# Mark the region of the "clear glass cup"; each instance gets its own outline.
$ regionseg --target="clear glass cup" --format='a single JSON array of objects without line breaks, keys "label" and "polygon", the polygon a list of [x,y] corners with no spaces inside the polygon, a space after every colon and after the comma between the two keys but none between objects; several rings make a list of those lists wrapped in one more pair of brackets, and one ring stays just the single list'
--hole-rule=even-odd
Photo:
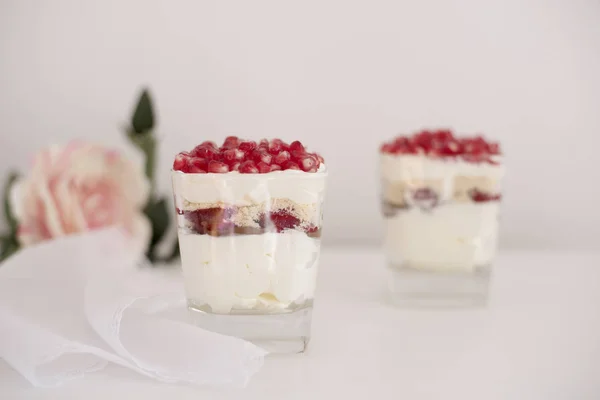
[{"label": "clear glass cup", "polygon": [[172,178],[178,225],[178,232],[185,288],[188,305],[196,322],[206,329],[249,340],[271,352],[280,353],[303,352],[310,338],[310,324],[316,284],[322,225],[322,213],[326,176],[326,172],[306,173],[299,171],[277,171],[266,174],[243,174],[237,173],[213,174],[172,171]]},{"label": "clear glass cup", "polygon": [[418,150],[408,154],[409,148],[400,154],[380,153],[381,194],[385,228],[384,237],[384,248],[389,268],[388,284],[390,300],[396,305],[417,306],[458,306],[483,305],[487,303],[491,268],[497,249],[501,194],[500,185],[505,170],[499,161],[479,160],[457,157],[431,157]]}]

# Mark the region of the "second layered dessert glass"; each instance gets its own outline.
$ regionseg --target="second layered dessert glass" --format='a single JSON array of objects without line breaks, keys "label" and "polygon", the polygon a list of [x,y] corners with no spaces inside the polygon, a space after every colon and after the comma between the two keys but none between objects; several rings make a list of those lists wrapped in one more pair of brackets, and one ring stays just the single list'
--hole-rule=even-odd
[{"label": "second layered dessert glass", "polygon": [[311,313],[315,292],[322,225],[322,209],[326,174],[324,161],[318,154],[308,152],[300,142],[286,143],[280,140],[254,142],[228,137],[221,147],[207,141],[190,151],[176,155],[172,174],[183,272],[188,305],[202,326],[215,331],[248,339],[274,352],[303,352],[310,337]]},{"label": "second layered dessert glass", "polygon": [[395,303],[406,304],[450,306],[455,305],[482,304],[486,302],[491,265],[496,254],[501,194],[500,185],[504,170],[498,144],[484,140],[481,136],[456,138],[449,130],[422,131],[410,136],[400,136],[382,145],[380,152],[380,169],[382,184],[382,206],[385,219],[385,250],[390,268],[390,295]]}]

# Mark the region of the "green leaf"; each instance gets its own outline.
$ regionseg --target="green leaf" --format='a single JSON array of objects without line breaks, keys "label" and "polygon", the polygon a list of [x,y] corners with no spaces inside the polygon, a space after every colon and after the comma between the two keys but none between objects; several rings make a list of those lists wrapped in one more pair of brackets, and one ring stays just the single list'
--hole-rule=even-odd
[{"label": "green leaf", "polygon": [[0,255],[0,262],[4,260],[16,252],[19,248],[19,244],[14,236],[9,236],[7,237],[3,237],[0,243],[1,248]]},{"label": "green leaf", "polygon": [[151,97],[147,89],[144,89],[141,94],[131,120],[131,124],[134,132],[138,134],[146,132],[150,130],[154,127],[155,121],[153,110]]},{"label": "green leaf", "polygon": [[11,172],[6,183],[4,187],[4,196],[3,200],[4,212],[5,219],[10,230],[11,235],[17,234],[16,233],[18,222],[12,213],[10,206],[10,192],[13,185],[19,177],[18,173],[14,172]]},{"label": "green leaf", "polygon": [[167,202],[165,198],[164,198],[149,202],[144,211],[150,220],[152,228],[152,236],[147,256],[150,261],[155,261],[154,248],[161,240],[168,228],[169,224],[169,214],[167,210]]}]

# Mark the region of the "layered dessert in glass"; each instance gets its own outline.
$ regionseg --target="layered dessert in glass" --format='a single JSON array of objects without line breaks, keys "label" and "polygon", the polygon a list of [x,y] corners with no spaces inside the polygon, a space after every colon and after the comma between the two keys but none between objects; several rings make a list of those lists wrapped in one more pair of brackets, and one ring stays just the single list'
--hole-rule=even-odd
[{"label": "layered dessert in glass", "polygon": [[385,228],[384,246],[390,270],[389,284],[392,301],[399,304],[452,305],[485,304],[486,300],[491,266],[496,254],[501,196],[500,186],[504,171],[499,144],[486,140],[481,136],[457,137],[449,130],[424,130],[408,136],[398,136],[380,147],[380,170],[382,189],[382,206]]},{"label": "layered dessert in glass", "polygon": [[315,291],[322,225],[322,207],[327,173],[323,158],[316,153],[310,152],[297,140],[290,144],[278,139],[255,142],[228,136],[220,147],[212,142],[204,142],[188,152],[179,153],[174,160],[172,176],[176,210],[178,217],[178,232],[185,288],[188,306],[201,326],[218,332],[241,337],[254,342],[272,352],[303,352],[310,337],[310,320]]}]

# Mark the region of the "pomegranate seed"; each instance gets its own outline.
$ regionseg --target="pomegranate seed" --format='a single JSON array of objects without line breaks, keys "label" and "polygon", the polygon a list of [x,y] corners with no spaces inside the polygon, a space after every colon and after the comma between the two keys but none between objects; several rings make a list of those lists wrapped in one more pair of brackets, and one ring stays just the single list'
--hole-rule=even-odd
[{"label": "pomegranate seed", "polygon": [[263,162],[259,162],[257,165],[257,166],[259,173],[267,173],[271,171],[270,166],[267,164]]},{"label": "pomegranate seed", "polygon": [[268,150],[269,145],[269,141],[266,139],[261,139],[259,143],[258,147],[265,150]]},{"label": "pomegranate seed", "polygon": [[303,171],[308,172],[316,172],[318,168],[316,159],[309,155],[300,160],[300,165]]},{"label": "pomegranate seed", "polygon": [[200,144],[202,145],[197,146],[192,150],[191,155],[194,157],[198,157],[210,160],[214,159],[218,152],[219,151],[214,148],[209,144],[209,145]]},{"label": "pomegranate seed", "polygon": [[222,162],[212,160],[212,161],[209,162],[208,167],[208,172],[211,173],[224,173],[229,172],[229,168],[228,165]]},{"label": "pomegranate seed", "polygon": [[280,139],[274,139],[269,143],[268,148],[268,150],[270,154],[277,155],[278,153],[282,151],[283,143]]},{"label": "pomegranate seed", "polygon": [[242,173],[258,173],[259,171],[253,161],[249,160],[242,162],[239,168],[239,172]]},{"label": "pomegranate seed", "polygon": [[231,148],[233,149],[228,149],[222,152],[222,156],[223,160],[229,163],[231,162],[238,161],[242,160],[244,157],[244,152],[236,148]]},{"label": "pomegranate seed", "polygon": [[276,164],[272,164],[270,167],[270,171],[272,172],[273,171],[278,171],[282,170],[281,166],[280,166]]},{"label": "pomegranate seed", "polygon": [[290,160],[291,157],[289,152],[284,150],[285,151],[281,151],[278,155],[275,156],[274,162],[277,164],[281,165],[285,163],[286,161]]},{"label": "pomegranate seed", "polygon": [[433,133],[433,138],[438,141],[442,142],[446,142],[454,139],[451,131],[449,130],[437,130],[439,131]]},{"label": "pomegranate seed", "polygon": [[440,152],[441,155],[450,156],[456,155],[460,153],[460,145],[456,142],[449,142],[447,143],[442,145]]},{"label": "pomegranate seed", "polygon": [[265,150],[261,149],[257,149],[252,152],[252,158],[256,163],[263,162],[267,164],[271,164],[273,156],[270,154]]},{"label": "pomegranate seed", "polygon": [[294,152],[295,151],[305,152],[306,151],[304,147],[300,141],[295,141],[290,144],[290,153]]},{"label": "pomegranate seed", "polygon": [[291,161],[287,161],[282,165],[281,166],[283,170],[300,170],[300,169],[299,165],[295,162]]},{"label": "pomegranate seed", "polygon": [[229,168],[231,172],[232,171],[238,171],[239,169],[239,167],[241,163],[238,162],[234,162],[236,163],[231,164]]},{"label": "pomegranate seed", "polygon": [[234,148],[238,146],[240,142],[240,140],[238,137],[234,136],[228,136],[224,141],[222,147],[222,148],[227,149],[229,149]]},{"label": "pomegranate seed", "polygon": [[323,164],[324,162],[324,158],[320,155],[318,153],[314,153],[314,154],[317,158],[319,162],[319,164]]},{"label": "pomegranate seed", "polygon": [[500,145],[497,143],[489,143],[488,146],[488,150],[490,154],[495,155],[501,154],[500,153]]},{"label": "pomegranate seed", "polygon": [[252,141],[243,141],[238,145],[239,149],[243,151],[247,154],[249,153],[257,147],[257,146],[256,142]]},{"label": "pomegranate seed", "polygon": [[173,170],[180,171],[182,171],[187,167],[188,161],[190,157],[189,153],[185,152],[180,152],[182,153],[177,154],[173,163]]},{"label": "pomegranate seed", "polygon": [[208,165],[207,161],[205,159],[199,158],[191,158],[188,160],[187,171],[185,172],[192,173],[206,173]]}]

